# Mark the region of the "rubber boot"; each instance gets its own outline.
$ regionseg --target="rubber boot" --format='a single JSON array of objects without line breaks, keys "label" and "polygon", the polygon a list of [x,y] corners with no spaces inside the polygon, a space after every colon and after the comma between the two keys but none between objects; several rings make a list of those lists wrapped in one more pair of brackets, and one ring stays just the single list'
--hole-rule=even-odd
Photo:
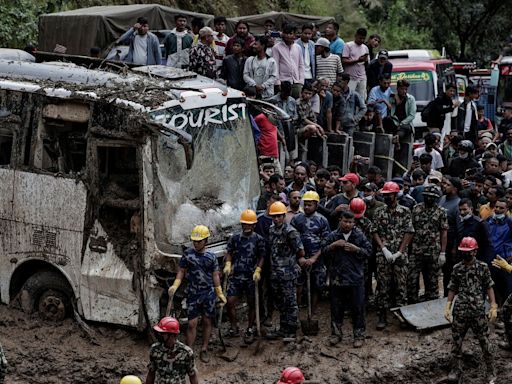
[{"label": "rubber boot", "polygon": [[378,321],[376,327],[377,330],[384,330],[387,326],[388,325],[387,321],[387,317],[386,310],[380,310],[378,314]]}]

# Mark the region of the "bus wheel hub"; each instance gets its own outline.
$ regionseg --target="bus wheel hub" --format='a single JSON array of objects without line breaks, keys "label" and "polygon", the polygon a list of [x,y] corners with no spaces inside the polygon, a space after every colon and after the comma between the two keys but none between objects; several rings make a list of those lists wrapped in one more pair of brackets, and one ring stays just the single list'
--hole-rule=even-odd
[{"label": "bus wheel hub", "polygon": [[65,299],[62,293],[52,290],[47,290],[41,297],[39,301],[39,311],[43,318],[47,320],[56,321],[60,321],[64,319],[66,314]]}]

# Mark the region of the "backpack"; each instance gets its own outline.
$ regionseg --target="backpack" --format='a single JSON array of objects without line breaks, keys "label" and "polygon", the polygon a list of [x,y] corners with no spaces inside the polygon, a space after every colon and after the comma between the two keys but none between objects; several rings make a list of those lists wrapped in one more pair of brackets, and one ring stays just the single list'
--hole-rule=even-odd
[{"label": "backpack", "polygon": [[421,118],[422,122],[429,124],[431,120],[431,116],[433,105],[434,99],[427,104],[421,113]]}]

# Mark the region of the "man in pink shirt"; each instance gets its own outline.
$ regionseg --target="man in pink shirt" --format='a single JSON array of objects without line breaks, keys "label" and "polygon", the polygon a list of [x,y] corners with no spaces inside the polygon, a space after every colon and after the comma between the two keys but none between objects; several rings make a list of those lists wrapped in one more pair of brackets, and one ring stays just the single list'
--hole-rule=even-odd
[{"label": "man in pink shirt", "polygon": [[364,44],[367,34],[367,30],[363,28],[359,28],[356,32],[354,41],[347,43],[344,47],[342,57],[342,63],[344,68],[344,72],[350,76],[349,89],[358,93],[366,101],[366,87],[367,81],[366,74],[365,63],[369,62],[369,52],[368,47]]},{"label": "man in pink shirt", "polygon": [[278,71],[278,75],[276,83],[279,86],[282,81],[288,81],[293,84],[292,91],[292,97],[296,99],[300,96],[305,77],[303,56],[301,48],[295,43],[295,27],[292,25],[285,25],[282,32],[282,41],[275,45],[272,49],[272,55],[277,65]]}]

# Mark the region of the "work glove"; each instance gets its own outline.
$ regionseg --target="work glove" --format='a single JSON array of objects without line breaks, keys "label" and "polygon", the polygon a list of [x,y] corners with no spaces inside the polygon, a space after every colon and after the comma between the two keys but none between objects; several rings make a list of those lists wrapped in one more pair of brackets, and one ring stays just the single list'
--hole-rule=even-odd
[{"label": "work glove", "polygon": [[443,266],[445,264],[446,260],[446,252],[440,252],[439,256],[439,260],[438,261],[439,267]]},{"label": "work glove", "polygon": [[385,258],[388,262],[392,262],[393,260],[393,255],[385,246],[383,249],[382,247],[382,252]]},{"label": "work glove", "polygon": [[232,272],[232,262],[230,261],[226,261],[224,266],[223,273],[225,275],[230,275]]},{"label": "work glove", "polygon": [[498,306],[496,303],[492,303],[490,308],[488,316],[490,322],[493,323],[496,321],[497,317]]},{"label": "work glove", "polygon": [[253,281],[255,282],[259,282],[261,278],[261,271],[262,271],[261,267],[257,266],[253,275]]},{"label": "work glove", "polygon": [[170,286],[168,290],[168,294],[169,296],[173,296],[179,287],[182,281],[180,280],[182,279],[175,279],[175,280],[172,286]]},{"label": "work glove", "polygon": [[222,290],[222,287],[220,286],[216,286],[215,289],[216,296],[217,296],[221,303],[219,304],[222,306],[226,304],[227,302],[227,300]]},{"label": "work glove", "polygon": [[391,261],[395,262],[396,260],[397,259],[403,256],[403,253],[399,251],[393,254],[392,253],[393,260]]},{"label": "work glove", "polygon": [[447,303],[445,307],[444,316],[447,321],[451,323],[452,323],[453,319],[452,318],[451,309],[452,305],[452,301],[447,301]]},{"label": "work glove", "polygon": [[509,273],[512,273],[512,265],[511,265],[505,260],[500,256],[498,254],[494,260],[492,260],[492,265],[497,268],[501,269]]}]

